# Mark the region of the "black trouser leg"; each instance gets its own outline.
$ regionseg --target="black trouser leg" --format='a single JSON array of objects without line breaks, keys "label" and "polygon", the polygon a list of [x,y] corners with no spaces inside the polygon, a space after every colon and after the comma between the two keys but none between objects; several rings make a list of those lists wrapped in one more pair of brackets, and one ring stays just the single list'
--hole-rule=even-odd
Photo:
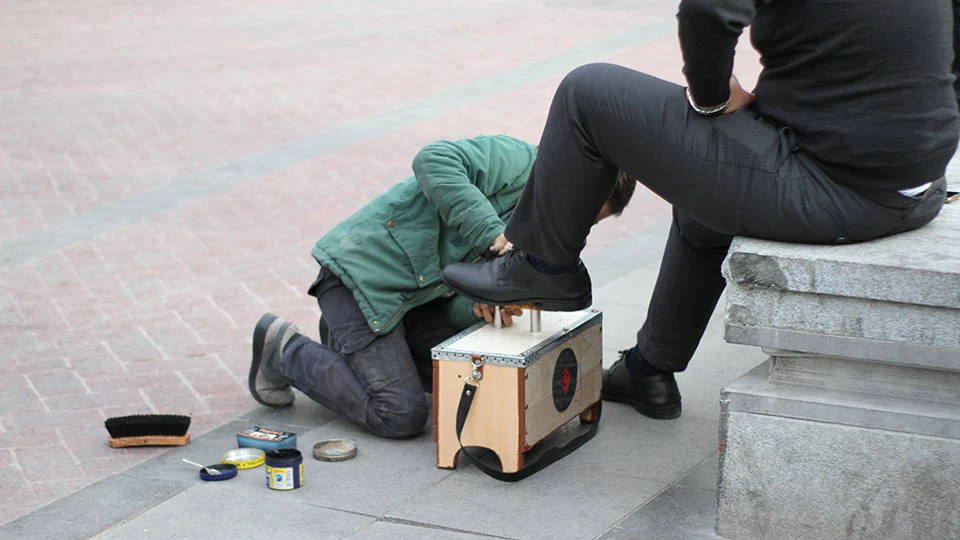
[{"label": "black trouser leg", "polygon": [[409,437],[419,434],[428,417],[429,410],[415,361],[406,341],[403,322],[387,334],[378,336],[373,333],[349,289],[337,278],[324,270],[311,290],[316,295],[331,335],[332,348],[303,337],[298,338],[286,347],[283,358],[283,374],[291,385],[327,408],[350,420],[366,426],[373,432],[384,437]]},{"label": "black trouser leg", "polygon": [[[942,189],[912,209],[892,208],[880,205],[829,178],[801,151],[790,128],[772,125],[750,108],[711,118],[703,118],[690,110],[682,87],[623,67],[607,64],[592,64],[575,69],[562,81],[551,105],[534,169],[504,235],[518,247],[557,267],[576,263],[595,219],[612,188],[618,167],[625,170],[707,231],[720,235],[742,235],[788,242],[832,244],[867,240],[921,226],[935,216],[944,202]],[[681,243],[686,229],[681,218],[678,239],[673,239],[653,298],[651,327],[641,333],[653,364],[663,368],[682,369],[697,344],[718,295],[720,255],[696,251],[705,247],[697,242]],[[699,290],[705,291],[695,315],[673,312],[669,304],[687,302]],[[675,336],[667,340],[667,330],[654,330],[661,325],[675,325]]]},{"label": "black trouser leg", "polygon": [[684,371],[701,339],[725,285],[720,269],[733,237],[706,228],[675,208],[673,220],[645,322],[637,335],[638,351],[648,363],[663,371]]}]

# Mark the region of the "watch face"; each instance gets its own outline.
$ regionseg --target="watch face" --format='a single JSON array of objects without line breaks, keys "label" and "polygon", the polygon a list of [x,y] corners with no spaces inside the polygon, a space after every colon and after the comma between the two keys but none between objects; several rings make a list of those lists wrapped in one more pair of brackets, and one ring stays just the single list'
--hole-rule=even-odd
[{"label": "watch face", "polygon": [[558,356],[554,371],[552,384],[553,398],[555,407],[560,413],[567,409],[572,401],[576,391],[578,368],[576,355],[573,350],[569,348],[565,348]]}]

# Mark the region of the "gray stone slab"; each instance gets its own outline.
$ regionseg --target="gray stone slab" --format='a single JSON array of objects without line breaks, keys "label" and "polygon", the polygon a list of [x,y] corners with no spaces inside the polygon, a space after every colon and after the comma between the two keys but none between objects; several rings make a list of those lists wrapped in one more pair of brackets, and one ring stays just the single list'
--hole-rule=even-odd
[{"label": "gray stone slab", "polygon": [[305,427],[311,429],[324,424],[337,418],[337,415],[312,400],[300,392],[295,390],[295,400],[293,406],[282,408],[274,408],[262,406],[255,406],[238,417],[237,421],[246,421],[251,426],[255,425],[270,426],[282,424],[290,427],[292,432],[297,432],[298,428]]},{"label": "gray stone slab", "polygon": [[836,296],[778,291],[770,289],[747,288],[728,285],[726,308],[726,339],[730,342],[906,364],[960,370],[960,309],[937,308],[921,305]]},{"label": "gray stone slab", "polygon": [[[304,455],[304,487],[292,494],[294,498],[329,508],[347,510],[373,515],[382,515],[452,474],[450,470],[436,468],[436,446],[433,440],[431,422],[421,435],[412,439],[396,440],[377,437],[363,428],[341,420],[336,420],[316,429],[304,432],[301,437],[300,448]],[[354,459],[342,462],[324,462],[312,458],[312,447],[317,441],[337,438],[354,439],[359,451]]]},{"label": "gray stone slab", "polygon": [[830,423],[731,411],[727,417],[726,449],[722,458],[717,533],[732,538],[960,538],[960,440],[922,436]]},{"label": "gray stone slab", "polygon": [[[215,429],[201,437],[193,437],[188,445],[174,447],[152,459],[134,466],[123,473],[127,476],[139,479],[170,479],[186,483],[194,483],[197,479],[197,468],[180,461],[185,458],[207,465],[218,463],[222,453],[237,446],[236,439],[236,433],[248,427],[248,423],[241,421],[232,421]],[[279,429],[293,427],[285,424],[277,424]],[[138,451],[134,448],[127,451]]]},{"label": "gray stone slab", "polygon": [[190,487],[193,482],[176,479],[160,479],[138,478],[123,474],[110,477],[37,510],[0,528],[0,539],[58,539],[87,538],[144,509],[161,503]]},{"label": "gray stone slab", "polygon": [[273,491],[263,486],[261,492],[255,493],[229,488],[236,478],[221,482],[202,482],[176,496],[162,505],[155,506],[95,537],[105,539],[123,539],[148,536],[163,538],[246,538],[276,536],[291,538],[344,538],[367,527],[376,521],[376,517],[334,510],[294,500],[287,496],[299,490],[290,493]]},{"label": "gray stone slab", "polygon": [[960,205],[955,203],[945,206],[939,217],[929,224],[917,230],[864,243],[839,246],[798,245],[745,238],[736,238],[724,266],[724,272],[729,282],[740,287],[847,297],[960,309]]},{"label": "gray stone slab", "polygon": [[426,538],[433,540],[489,540],[493,538],[507,538],[496,536],[475,534],[470,532],[452,530],[426,524],[387,521],[381,520],[357,533],[353,534],[350,538],[354,540],[422,540]]},{"label": "gray stone slab", "polygon": [[818,355],[766,350],[770,355],[770,383],[795,385],[905,400],[942,403],[960,412],[960,373]]},{"label": "gray stone slab", "polygon": [[623,539],[628,540],[644,539],[673,540],[713,539],[721,538],[714,533],[716,518],[716,492],[699,490],[683,486],[674,486],[658,496],[652,501],[616,525],[600,537],[603,540]]},{"label": "gray stone slab", "polygon": [[949,402],[899,398],[884,394],[875,394],[776,382],[769,379],[769,366],[765,364],[756,368],[724,389],[721,399],[725,409],[731,412],[743,412],[851,426],[938,437],[949,437],[960,441],[960,410],[955,401]]},{"label": "gray stone slab", "polygon": [[389,513],[387,517],[474,531],[478,533],[514,538],[580,539],[597,537],[607,528],[627,515],[666,487],[664,483],[620,475],[588,474],[573,466],[570,458],[582,456],[583,452],[592,442],[543,471],[516,483],[503,483],[490,478],[473,467],[464,468]]},{"label": "gray stone slab", "polygon": [[909,343],[901,343],[852,337],[828,335],[787,329],[755,326],[751,327],[732,325],[726,327],[725,338],[727,342],[768,347],[876,361],[902,365],[927,367],[952,371],[958,371],[956,350],[950,348],[930,347]]},{"label": "gray stone slab", "polygon": [[677,485],[699,490],[716,491],[718,488],[718,478],[719,474],[718,467],[718,453],[715,452],[680,479]]},{"label": "gray stone slab", "polygon": [[681,477],[709,456],[716,453],[718,438],[717,410],[712,419],[702,420],[684,414],[676,420],[654,420],[639,414],[633,407],[616,403],[605,402],[599,431],[594,440],[564,459],[570,467],[576,468],[577,476],[612,475],[653,480],[662,483],[670,483]]}]

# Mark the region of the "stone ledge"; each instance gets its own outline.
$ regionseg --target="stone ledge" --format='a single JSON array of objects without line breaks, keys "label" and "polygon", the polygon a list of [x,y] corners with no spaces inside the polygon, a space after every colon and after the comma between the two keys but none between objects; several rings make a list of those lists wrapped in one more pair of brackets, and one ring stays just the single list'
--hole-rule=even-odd
[{"label": "stone ledge", "polygon": [[780,292],[756,289],[748,290],[732,285],[727,288],[725,338],[727,342],[910,365],[922,366],[955,371],[960,370],[960,310],[842,297]]},{"label": "stone ledge", "polygon": [[933,222],[917,230],[864,243],[838,246],[801,245],[738,237],[734,241],[724,265],[724,274],[729,284],[744,288],[850,297],[960,309],[960,203],[947,204]]},{"label": "stone ledge", "polygon": [[[960,404],[956,398],[935,400],[920,399],[905,389],[900,396],[892,395],[898,392],[883,391],[875,386],[855,391],[839,388],[828,388],[818,384],[785,383],[771,376],[771,362],[768,360],[722,390],[721,395],[722,416],[738,412],[909,434],[960,440]],[[914,368],[901,368],[908,371]]]},{"label": "stone ledge", "polygon": [[946,205],[938,218],[926,226],[907,233],[860,244],[837,246],[820,246],[783,243],[737,237],[722,268],[727,282],[725,337],[729,342],[955,371],[960,371],[960,204]]}]

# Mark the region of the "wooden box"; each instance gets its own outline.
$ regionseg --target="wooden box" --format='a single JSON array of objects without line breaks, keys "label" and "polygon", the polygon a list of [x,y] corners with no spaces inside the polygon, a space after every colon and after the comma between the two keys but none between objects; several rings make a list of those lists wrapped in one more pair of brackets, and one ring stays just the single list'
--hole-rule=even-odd
[{"label": "wooden box", "polygon": [[587,422],[598,420],[601,395],[602,365],[602,314],[597,309],[573,312],[541,312],[540,331],[534,332],[530,323],[531,311],[525,311],[510,327],[496,328],[492,324],[480,323],[467,329],[432,349],[434,375],[433,385],[434,436],[437,447],[437,467],[455,469],[460,449],[456,432],[456,416],[465,379],[471,376],[475,360],[482,362],[480,380],[461,435],[463,447],[483,447],[497,453],[504,473],[516,472],[524,466],[524,454],[540,441],[576,416]]}]

